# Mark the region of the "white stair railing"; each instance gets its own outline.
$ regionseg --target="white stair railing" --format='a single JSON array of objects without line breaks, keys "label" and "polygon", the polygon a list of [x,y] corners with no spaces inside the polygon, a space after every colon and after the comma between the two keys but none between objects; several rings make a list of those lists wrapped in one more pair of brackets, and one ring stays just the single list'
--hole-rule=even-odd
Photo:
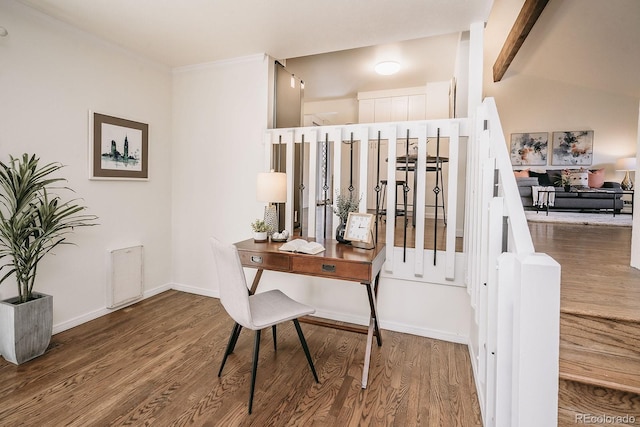
[{"label": "white stair railing", "polygon": [[488,97],[477,111],[475,134],[468,153],[467,223],[465,227],[465,245],[468,258],[467,281],[474,317],[469,345],[485,426],[514,427],[557,425],[560,290],[560,265],[547,255],[535,253],[508,155],[507,148],[494,100]]}]

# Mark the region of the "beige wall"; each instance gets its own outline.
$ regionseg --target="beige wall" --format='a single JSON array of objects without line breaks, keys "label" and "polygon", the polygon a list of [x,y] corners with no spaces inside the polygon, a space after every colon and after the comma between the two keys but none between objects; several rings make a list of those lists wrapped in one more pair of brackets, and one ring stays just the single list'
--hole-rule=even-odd
[{"label": "beige wall", "polygon": [[[59,161],[66,165],[61,174],[68,179],[68,184],[88,208],[88,213],[98,215],[98,226],[77,230],[68,240],[76,245],[61,245],[39,265],[36,290],[54,296],[54,332],[71,327],[106,313],[107,250],[143,244],[145,270],[144,291],[148,295],[168,285],[171,279],[171,243],[169,230],[171,226],[171,74],[169,69],[136,56],[45,16],[16,2],[4,2],[0,4],[0,15],[9,35],[0,39],[0,160],[7,161],[9,155],[18,156],[25,152],[38,154],[43,162]],[[98,181],[89,179],[88,157],[89,137],[89,110],[149,124],[149,181]],[[0,300],[18,292],[13,283],[4,283],[0,288]]]}]

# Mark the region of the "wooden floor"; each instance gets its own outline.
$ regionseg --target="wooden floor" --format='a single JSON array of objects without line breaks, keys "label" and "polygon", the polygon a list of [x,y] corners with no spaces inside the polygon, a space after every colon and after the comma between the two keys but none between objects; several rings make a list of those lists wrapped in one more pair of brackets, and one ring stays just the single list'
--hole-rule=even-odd
[{"label": "wooden floor", "polygon": [[561,311],[569,313],[592,315],[614,319],[640,321],[640,270],[630,267],[631,227],[535,223],[528,223],[536,251],[546,253],[561,264]]},{"label": "wooden floor", "polygon": [[466,346],[383,330],[383,346],[373,350],[368,388],[362,391],[360,383],[366,336],[307,324],[302,324],[320,381],[315,384],[291,322],[278,328],[278,351],[274,352],[270,332],[263,335],[252,416],[247,414],[247,406],[253,339],[252,331],[243,331],[234,353],[229,357],[221,379],[216,376],[232,323],[217,299],[174,291],[168,291],[134,305],[56,335],[46,355],[17,367],[0,359],[0,425],[5,426],[104,426],[108,425],[283,426],[481,426],[480,412]]}]

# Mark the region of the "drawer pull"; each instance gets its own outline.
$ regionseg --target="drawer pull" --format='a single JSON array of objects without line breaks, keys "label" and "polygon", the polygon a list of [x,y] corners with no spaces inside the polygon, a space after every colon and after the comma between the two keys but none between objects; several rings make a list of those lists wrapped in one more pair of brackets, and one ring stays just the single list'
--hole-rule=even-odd
[{"label": "drawer pull", "polygon": [[336,266],[331,264],[322,264],[322,271],[325,272],[332,272],[332,273],[336,271]]},{"label": "drawer pull", "polygon": [[251,256],[251,262],[259,264],[262,264],[263,260],[264,259],[260,256]]}]

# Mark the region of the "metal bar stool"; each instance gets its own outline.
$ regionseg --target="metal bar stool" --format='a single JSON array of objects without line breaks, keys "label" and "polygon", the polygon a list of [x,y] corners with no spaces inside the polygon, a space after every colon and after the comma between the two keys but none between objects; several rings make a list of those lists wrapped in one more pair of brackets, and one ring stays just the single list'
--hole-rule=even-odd
[{"label": "metal bar stool", "polygon": [[[382,202],[377,206],[381,206],[384,208],[379,210],[379,215],[382,217],[387,215],[387,210],[385,206],[386,196],[386,192],[388,180],[381,180],[381,190],[377,196],[379,201],[381,196]],[[396,180],[396,217],[406,215],[404,209],[398,209],[398,188],[402,190],[404,204],[406,204],[406,199],[407,195],[404,191],[404,187],[406,183],[404,180]],[[379,195],[382,194],[382,196]]]}]

